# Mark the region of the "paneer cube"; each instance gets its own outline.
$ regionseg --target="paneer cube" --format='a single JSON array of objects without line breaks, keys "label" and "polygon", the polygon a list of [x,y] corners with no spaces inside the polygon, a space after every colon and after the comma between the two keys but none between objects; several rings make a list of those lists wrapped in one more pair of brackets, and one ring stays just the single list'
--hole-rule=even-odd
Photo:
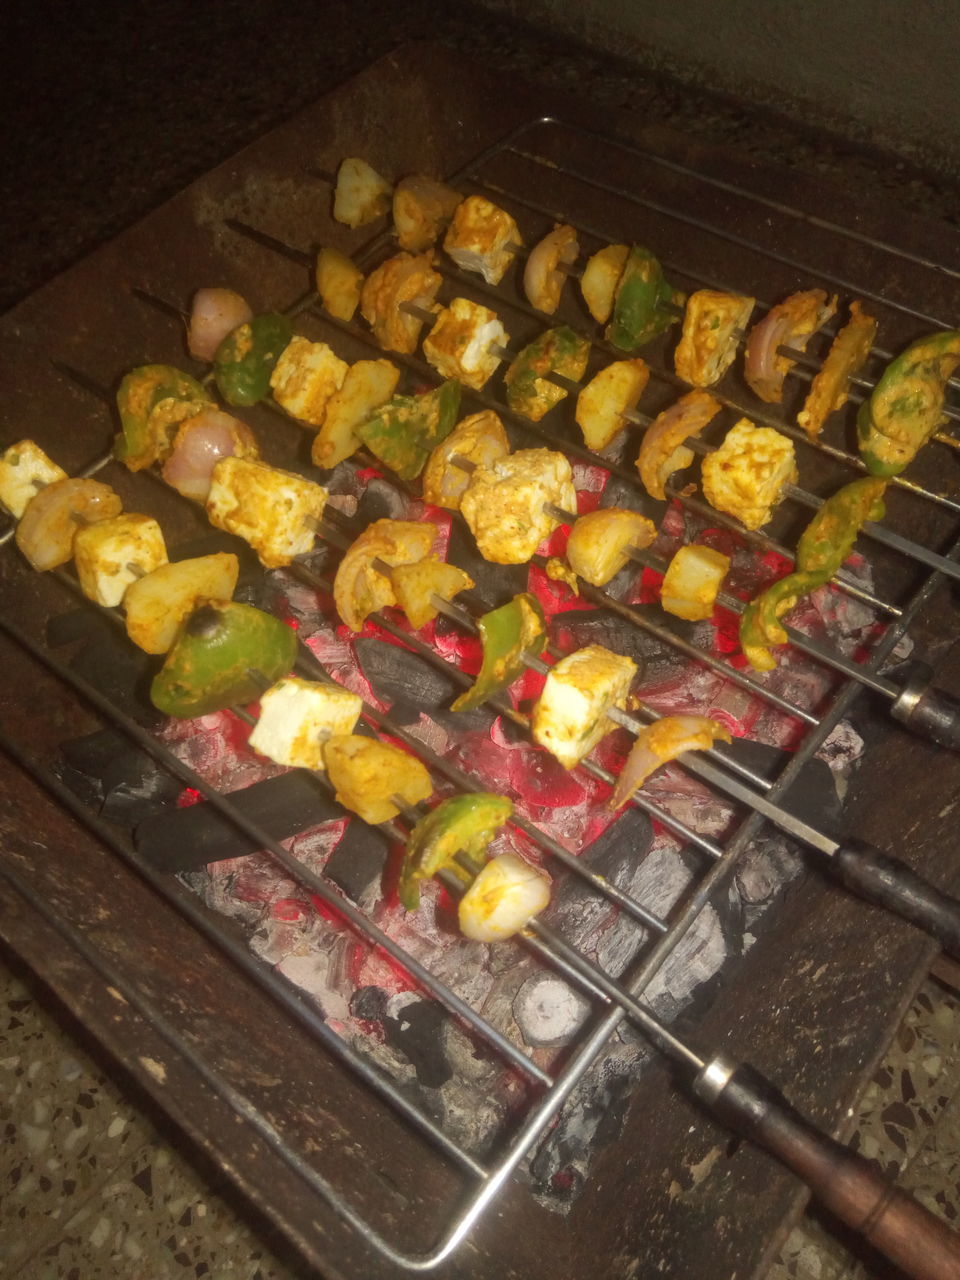
[{"label": "paneer cube", "polygon": [[389,821],[398,815],[399,809],[392,798],[397,797],[410,806],[428,798],[432,794],[433,786],[427,769],[417,758],[389,743],[359,735],[345,735],[331,738],[323,745],[323,756],[329,778],[334,785],[337,801],[371,824]]},{"label": "paneer cube", "polygon": [[390,207],[393,187],[367,161],[358,157],[347,157],[339,165],[334,196],[333,215],[336,220],[352,228],[366,225],[387,212]]},{"label": "paneer cube", "polygon": [[704,545],[687,545],[679,548],[672,559],[663,580],[661,591],[661,604],[664,610],[676,616],[692,621],[706,620],[712,616],[718,593],[730,566],[730,558],[722,553]]},{"label": "paneer cube", "polygon": [[675,352],[676,374],[695,387],[708,387],[718,382],[735,358],[740,340],[756,303],[753,297],[706,289],[691,293],[685,308],[682,335]]},{"label": "paneer cube", "polygon": [[433,328],[423,342],[423,356],[445,378],[455,378],[475,390],[481,390],[503,358],[492,352],[490,347],[504,347],[509,340],[504,327],[493,311],[468,299],[457,297],[439,313]]},{"label": "paneer cube", "polygon": [[127,633],[131,640],[148,654],[165,654],[173,644],[182,621],[198,607],[211,601],[227,601],[232,598],[239,574],[239,560],[233,553],[216,553],[162,565],[129,586],[123,600]]},{"label": "paneer cube", "polygon": [[361,713],[363,703],[359,695],[341,687],[288,676],[275,683],[261,697],[259,718],[250,735],[249,744],[255,750],[278,764],[323,771],[323,743],[332,736],[351,734]]},{"label": "paneer cube", "polygon": [[714,508],[738,518],[748,529],[757,530],[769,520],[786,484],[796,482],[798,475],[793,441],[771,428],[757,427],[747,419],[741,419],[729,431],[720,447],[704,459],[702,466],[703,493]]},{"label": "paneer cube", "polygon": [[531,449],[516,452],[474,472],[461,501],[460,509],[474,536],[482,557],[495,563],[520,564],[530,559],[541,542],[563,521],[546,508],[548,503],[569,511],[575,510],[576,500],[570,463],[563,454],[544,449]]},{"label": "paneer cube", "polygon": [[614,726],[606,714],[613,708],[623,709],[637,668],[632,660],[598,645],[589,645],[558,661],[548,675],[532,716],[531,731],[535,741],[549,750],[565,769],[572,769]]},{"label": "paneer cube", "polygon": [[275,401],[293,417],[317,427],[322,425],[329,400],[342,385],[348,370],[348,364],[339,358],[326,343],[311,341],[296,335],[282,352],[269,378]]},{"label": "paneer cube", "polygon": [[479,272],[488,284],[498,284],[515,256],[517,247],[523,244],[515,221],[507,212],[480,195],[466,197],[457,207],[444,241],[444,249],[463,270]]},{"label": "paneer cube", "polygon": [[129,585],[166,563],[168,558],[162,531],[156,520],[149,516],[133,513],[124,513],[79,529],[74,540],[74,559],[82,591],[89,598],[106,607],[120,606]]},{"label": "paneer cube", "polygon": [[17,519],[21,518],[27,505],[40,489],[53,482],[67,478],[67,473],[47,456],[44,451],[30,439],[24,439],[10,446],[0,457],[0,502]]},{"label": "paneer cube", "polygon": [[327,489],[295,473],[272,467],[262,462],[226,456],[214,468],[206,508],[209,519],[216,527],[244,538],[256,552],[262,564],[269,568],[282,566],[312,549],[316,533],[315,525],[322,517],[327,497]]}]

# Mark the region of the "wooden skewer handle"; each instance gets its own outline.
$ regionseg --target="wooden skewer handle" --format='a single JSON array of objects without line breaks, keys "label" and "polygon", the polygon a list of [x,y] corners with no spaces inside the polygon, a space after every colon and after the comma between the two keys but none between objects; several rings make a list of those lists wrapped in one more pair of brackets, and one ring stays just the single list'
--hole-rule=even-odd
[{"label": "wooden skewer handle", "polygon": [[771,1153],[806,1182],[820,1203],[915,1280],[960,1280],[960,1237],[910,1196],[875,1171],[865,1160],[824,1134],[800,1115],[763,1075],[746,1065],[733,1063],[721,1057],[708,1064],[695,1081],[695,1090],[721,1121]]}]

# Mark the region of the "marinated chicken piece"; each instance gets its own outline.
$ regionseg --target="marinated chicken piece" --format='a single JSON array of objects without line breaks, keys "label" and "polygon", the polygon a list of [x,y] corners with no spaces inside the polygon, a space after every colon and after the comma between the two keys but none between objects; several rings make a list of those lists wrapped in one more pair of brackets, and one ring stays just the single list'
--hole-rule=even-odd
[{"label": "marinated chicken piece", "polygon": [[323,246],[318,253],[315,274],[316,287],[323,307],[335,318],[348,322],[352,320],[360,301],[364,275],[349,257],[333,247]]},{"label": "marinated chicken piece", "polygon": [[814,289],[793,294],[775,306],[751,329],[746,342],[744,362],[744,375],[748,384],[759,398],[769,403],[777,403],[782,399],[784,379],[796,361],[780,352],[781,346],[803,352],[810,336],[823,326],[837,311],[837,297],[829,298],[824,290]]},{"label": "marinated chicken piece", "polygon": [[[478,467],[488,467],[496,460],[507,456],[511,449],[501,418],[492,410],[484,410],[463,419],[446,438],[432,452],[423,473],[423,497],[426,502],[451,510],[459,510],[462,497],[467,488],[474,470]],[[463,466],[453,459],[462,459],[473,466]]]},{"label": "marinated chicken piece", "polygon": [[449,602],[458,594],[473,587],[475,582],[459,567],[441,560],[437,556],[430,555],[415,563],[397,565],[392,572],[392,583],[397,603],[415,629],[420,629],[436,618],[440,611],[433,597]]},{"label": "marinated chicken piece", "polygon": [[396,604],[397,600],[390,575],[377,566],[377,560],[387,567],[405,564],[414,564],[425,558],[430,552],[438,531],[435,525],[425,522],[380,519],[372,523],[349,547],[338,568],[334,582],[334,601],[342,619],[353,631],[360,631],[367,616],[371,613]]},{"label": "marinated chicken piece", "polygon": [[429,798],[433,790],[429,772],[419,760],[394,745],[364,736],[351,734],[332,737],[323,744],[323,757],[329,779],[335,788],[337,801],[365,821],[374,824],[392,820],[400,813],[392,798],[397,797],[410,806]]},{"label": "marinated chicken piece", "polygon": [[582,295],[593,318],[601,324],[606,324],[612,313],[616,291],[630,251],[629,246],[621,244],[612,244],[604,247],[589,258],[580,281]]},{"label": "marinated chicken piece", "polygon": [[29,503],[41,489],[55,481],[67,479],[67,473],[49,457],[36,443],[29,439],[23,439],[9,447],[0,457],[0,502],[16,519],[20,519]]},{"label": "marinated chicken piece", "polygon": [[700,290],[691,294],[686,304],[681,337],[675,352],[675,366],[677,375],[695,387],[708,387],[718,382],[735,358],[740,340],[755,305],[755,298],[712,290]]},{"label": "marinated chicken piece", "polygon": [[282,679],[265,691],[260,700],[260,714],[248,740],[252,749],[281,765],[318,770],[324,770],[323,745],[330,737],[351,734],[362,711],[363,702],[359,695],[338,686],[290,676]]},{"label": "marinated chicken piece", "polygon": [[615,507],[597,509],[578,518],[572,528],[566,550],[567,558],[574,572],[594,586],[604,586],[627,564],[629,547],[645,548],[655,540],[657,531],[652,521],[638,512]]},{"label": "marinated chicken piece", "polygon": [[720,447],[704,459],[702,467],[703,494],[714,508],[736,517],[749,529],[757,530],[770,519],[773,507],[779,502],[785,484],[797,482],[798,475],[793,442],[772,428],[759,428],[747,419],[741,419],[727,434]]},{"label": "marinated chicken piece", "polygon": [[333,216],[339,222],[352,228],[356,228],[368,224],[387,212],[391,201],[391,184],[378,173],[363,158],[349,157],[343,160],[339,167],[334,195]]},{"label": "marinated chicken piece", "polygon": [[599,371],[580,393],[578,397],[575,416],[588,448],[599,451],[611,443],[626,426],[623,415],[634,410],[649,380],[649,368],[641,358],[633,358],[614,362]]},{"label": "marinated chicken piece", "polygon": [[879,325],[874,318],[864,313],[858,300],[850,303],[850,319],[835,338],[821,368],[814,378],[797,421],[811,440],[815,440],[822,430],[826,418],[845,404],[848,398],[851,378],[861,369],[868,357]]},{"label": "marinated chicken piece", "polygon": [[317,427],[322,425],[330,397],[342,387],[349,365],[340,359],[326,343],[310,341],[302,337],[294,336],[279,358],[270,376],[270,383],[275,401],[293,417]]},{"label": "marinated chicken piece", "polygon": [[470,939],[488,943],[503,940],[520,932],[548,905],[550,898],[550,881],[545,873],[514,854],[504,853],[490,860],[478,874],[458,904],[458,923],[462,933]]},{"label": "marinated chicken piece", "polygon": [[566,770],[575,767],[614,726],[607,713],[615,707],[623,711],[637,668],[632,660],[598,645],[590,645],[564,657],[552,667],[532,714],[531,731],[534,741],[547,748]]},{"label": "marinated chicken piece", "polygon": [[670,562],[661,587],[661,605],[665,611],[690,621],[705,620],[712,616],[718,594],[730,566],[730,557],[704,545],[687,545],[679,548]]},{"label": "marinated chicken piece", "polygon": [[173,644],[182,621],[197,608],[213,600],[225,601],[232,599],[239,573],[239,560],[233,553],[215,553],[210,555],[164,564],[130,584],[123,599],[127,634],[138,647],[150,654],[165,654]]},{"label": "marinated chicken piece", "polygon": [[444,249],[462,270],[480,272],[488,284],[498,284],[513,260],[518,246],[523,246],[516,223],[508,213],[481,196],[473,195],[463,200],[457,207],[444,241]]},{"label": "marinated chicken piece", "polygon": [[214,526],[244,538],[256,552],[262,564],[270,569],[290,563],[297,555],[305,554],[313,548],[316,522],[322,518],[328,490],[297,474],[256,461],[227,456],[216,464],[206,505],[208,517]]},{"label": "marinated chicken piece", "polygon": [[115,607],[121,604],[128,588],[133,582],[166,563],[168,558],[162,531],[156,520],[149,516],[132,513],[124,513],[79,529],[74,540],[74,558],[81,589],[88,598],[105,607]]},{"label": "marinated chicken piece", "polygon": [[481,390],[503,359],[491,349],[504,346],[508,341],[507,333],[494,311],[459,296],[439,312],[436,322],[423,343],[423,357],[445,378],[454,378],[475,390]]},{"label": "marinated chicken piece", "polygon": [[311,458],[315,465],[322,468],[332,468],[359,448],[362,442],[357,432],[358,427],[391,398],[399,381],[400,371],[390,362],[384,359],[357,361],[348,368],[341,387],[330,397],[325,416],[312,445]]},{"label": "marinated chicken piece", "polygon": [[26,506],[15,533],[16,543],[31,565],[40,572],[60,566],[71,559],[77,533],[86,524],[112,518],[122,511],[122,499],[107,485],[91,479],[68,478],[54,481],[36,493]]},{"label": "marinated chicken piece", "polygon": [[547,503],[568,511],[575,510],[576,500],[570,463],[563,454],[544,449],[531,449],[516,452],[474,472],[461,501],[460,509],[474,536],[482,557],[495,563],[520,564],[530,559],[543,539],[563,522],[562,518],[547,511]]},{"label": "marinated chicken piece", "polygon": [[424,175],[411,175],[401,180],[395,188],[393,198],[393,219],[400,247],[410,252],[419,253],[434,245],[449,222],[462,199],[462,195],[449,186]]},{"label": "marinated chicken piece", "polygon": [[720,402],[708,393],[699,389],[687,393],[678,401],[658,415],[643,436],[637,461],[637,466],[642,482],[650,495],[662,501],[666,496],[665,486],[673,472],[684,469],[692,463],[694,455],[684,442],[692,436],[698,436],[721,409]]},{"label": "marinated chicken piece", "polygon": [[569,225],[557,224],[551,232],[535,246],[530,253],[525,267],[523,281],[524,292],[533,307],[551,316],[556,311],[568,273],[563,267],[572,267],[579,254],[579,245],[575,229]]},{"label": "marinated chicken piece", "polygon": [[411,355],[416,349],[423,324],[422,320],[402,309],[403,302],[435,314],[440,309],[434,301],[443,278],[433,268],[433,252],[417,255],[402,252],[386,260],[367,277],[361,293],[361,312],[382,348]]}]

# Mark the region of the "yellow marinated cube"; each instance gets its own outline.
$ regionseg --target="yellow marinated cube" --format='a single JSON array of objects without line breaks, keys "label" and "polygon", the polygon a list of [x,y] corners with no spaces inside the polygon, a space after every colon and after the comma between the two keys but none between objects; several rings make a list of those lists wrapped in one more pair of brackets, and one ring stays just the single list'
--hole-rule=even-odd
[{"label": "yellow marinated cube", "polygon": [[704,459],[702,466],[703,493],[712,506],[737,518],[749,529],[757,530],[770,519],[773,507],[779,502],[786,484],[796,482],[798,475],[793,441],[771,428],[757,427],[747,419],[740,419],[728,433],[719,448]]},{"label": "yellow marinated cube", "polygon": [[317,523],[322,517],[327,497],[327,489],[297,474],[253,460],[225,456],[214,467],[206,508],[209,519],[216,527],[244,538],[256,552],[262,564],[272,568],[284,565],[313,548]]},{"label": "yellow marinated cube", "polygon": [[479,272],[488,284],[498,284],[515,256],[516,250],[522,243],[516,222],[507,212],[480,195],[466,197],[457,207],[444,241],[444,249],[463,270]]},{"label": "yellow marinated cube", "polygon": [[67,478],[67,473],[30,439],[23,439],[9,447],[0,457],[0,502],[17,519],[21,518],[27,505],[40,489],[53,482]]},{"label": "yellow marinated cube", "polygon": [[167,562],[167,553],[161,528],[154,518],[134,513],[124,513],[79,529],[74,540],[74,559],[82,591],[89,598],[106,607],[117,607],[123,600],[127,589],[139,578],[146,575]]},{"label": "yellow marinated cube", "polygon": [[670,562],[661,587],[661,604],[665,611],[690,621],[706,620],[712,616],[718,594],[730,566],[730,558],[719,551],[700,545],[688,545],[679,548]]},{"label": "yellow marinated cube", "polygon": [[433,790],[429,772],[419,760],[394,745],[360,735],[345,735],[330,738],[323,745],[323,755],[328,775],[335,788],[337,801],[367,822],[373,824],[393,820],[400,811],[392,800],[395,796],[410,806],[428,798]]},{"label": "yellow marinated cube", "polygon": [[547,449],[531,449],[516,452],[474,472],[461,500],[460,509],[474,536],[481,554],[485,559],[502,564],[520,564],[530,559],[543,539],[562,523],[562,519],[547,509],[547,503],[568,511],[575,510],[576,500],[570,464],[564,455]]},{"label": "yellow marinated cube", "polygon": [[566,656],[552,667],[533,712],[531,730],[534,740],[551,752],[564,768],[570,769],[577,765],[614,726],[607,713],[614,708],[623,709],[638,667],[632,660],[598,645],[589,645]]},{"label": "yellow marinated cube", "polygon": [[288,676],[275,683],[261,696],[259,718],[249,737],[249,744],[255,750],[278,764],[315,770],[324,770],[323,743],[331,737],[351,734],[361,713],[363,704],[359,695],[338,686]]},{"label": "yellow marinated cube", "polygon": [[492,352],[490,347],[505,347],[508,339],[504,326],[492,310],[465,298],[457,297],[448,306],[441,310],[433,327],[423,343],[423,355],[444,379],[455,378],[475,390],[481,390],[501,362],[502,357]]},{"label": "yellow marinated cube", "polygon": [[270,383],[275,401],[292,416],[317,428],[322,425],[329,400],[343,384],[349,365],[340,359],[326,343],[311,341],[296,335],[283,351],[271,375]]}]

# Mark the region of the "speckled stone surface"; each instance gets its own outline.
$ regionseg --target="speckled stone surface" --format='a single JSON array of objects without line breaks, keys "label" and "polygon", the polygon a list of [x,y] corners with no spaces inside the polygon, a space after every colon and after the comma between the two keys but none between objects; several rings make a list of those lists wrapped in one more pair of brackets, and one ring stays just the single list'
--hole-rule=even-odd
[{"label": "speckled stone surface", "polygon": [[[644,75],[629,65],[473,8],[412,0],[400,9],[384,0],[345,5],[302,2],[279,9],[263,0],[220,0],[217,5],[158,0],[147,9],[115,0],[71,8],[66,30],[63,7],[49,0],[13,0],[5,9],[5,196],[0,213],[6,270],[0,283],[2,309],[242,146],[406,39],[435,39],[515,74],[742,152],[753,159],[829,178],[948,221],[957,221],[958,193],[948,179],[919,173],[897,157],[878,157],[681,85]],[[0,1159],[0,1274],[22,1280],[179,1280],[186,1278],[285,1280],[302,1274],[280,1240],[273,1239],[210,1172],[165,1140],[108,1069],[85,1053],[19,975],[0,961],[0,1110],[5,1138]],[[853,1142],[950,1221],[960,1213],[960,1002],[932,982],[919,995],[884,1066],[863,1099]],[[773,1280],[872,1276],[871,1268],[810,1217],[790,1235]]]}]

